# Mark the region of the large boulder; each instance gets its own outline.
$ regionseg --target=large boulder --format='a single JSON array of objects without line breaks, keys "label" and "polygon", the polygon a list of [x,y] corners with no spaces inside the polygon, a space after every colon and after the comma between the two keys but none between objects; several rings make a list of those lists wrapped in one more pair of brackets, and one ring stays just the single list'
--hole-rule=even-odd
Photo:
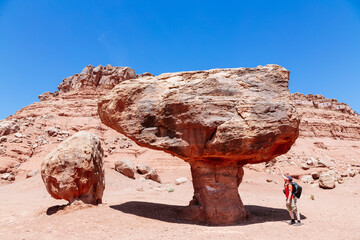
[{"label": "large boulder", "polygon": [[246,218],[246,212],[238,194],[238,177],[244,164],[266,162],[288,151],[298,136],[299,119],[294,106],[290,99],[288,84],[289,71],[277,65],[268,65],[255,68],[217,69],[212,70],[161,74],[160,76],[146,76],[136,79],[125,81],[114,87],[110,93],[98,102],[98,112],[103,123],[132,139],[141,146],[161,150],[175,155],[187,161],[191,166],[195,193],[192,207],[194,220],[216,225],[223,225],[236,223]]},{"label": "large boulder", "polygon": [[323,172],[320,174],[319,181],[319,187],[326,189],[331,189],[335,188],[335,181],[332,175],[328,172]]},{"label": "large boulder", "polygon": [[102,202],[102,197],[105,187],[103,163],[103,150],[101,146],[100,141],[95,135],[87,132],[78,132],[60,144],[51,152],[46,156],[41,166],[41,176],[50,195],[56,199],[64,199],[71,203],[75,200],[81,200],[86,203],[97,204]]}]

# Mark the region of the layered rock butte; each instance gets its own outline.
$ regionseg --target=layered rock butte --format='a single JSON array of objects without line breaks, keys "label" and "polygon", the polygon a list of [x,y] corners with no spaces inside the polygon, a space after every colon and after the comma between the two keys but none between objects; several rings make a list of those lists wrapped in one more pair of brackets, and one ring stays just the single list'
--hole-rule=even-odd
[{"label": "layered rock butte", "polygon": [[[86,131],[96,134],[100,139],[105,151],[105,168],[110,168],[119,157],[126,155],[134,157],[152,151],[137,145],[130,139],[101,123],[97,110],[97,103],[98,99],[108,93],[117,84],[125,80],[152,75],[148,73],[138,75],[130,68],[114,67],[109,65],[96,67],[88,66],[80,73],[64,79],[58,87],[59,91],[52,93],[48,92],[39,96],[39,101],[21,109],[1,122],[0,127],[5,121],[8,127],[1,133],[0,140],[0,173],[14,173],[16,182],[20,179],[25,179],[26,174],[34,169],[34,165],[40,169],[40,165],[44,157],[61,142],[71,135],[79,131]],[[277,157],[278,164],[284,167],[286,171],[293,173],[297,176],[306,175],[315,170],[322,170],[317,168],[306,170],[301,169],[301,164],[311,157],[323,159],[331,163],[333,167],[340,171],[345,171],[350,168],[359,171],[360,163],[360,116],[344,103],[339,103],[334,99],[327,99],[320,95],[304,95],[296,93],[291,95],[296,107],[297,113],[301,119],[300,126],[300,135],[296,142],[287,154]],[[164,152],[161,157],[148,160],[155,162],[165,170],[170,165],[179,165],[183,164],[181,160]],[[254,165],[250,164],[245,167],[259,171],[273,171],[269,165],[258,164]],[[0,184],[8,184],[10,181],[0,179]]]}]

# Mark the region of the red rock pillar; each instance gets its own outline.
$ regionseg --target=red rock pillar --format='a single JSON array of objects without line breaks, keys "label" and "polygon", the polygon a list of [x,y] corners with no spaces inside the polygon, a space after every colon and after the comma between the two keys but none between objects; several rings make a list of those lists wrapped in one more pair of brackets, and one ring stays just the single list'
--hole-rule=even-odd
[{"label": "red rock pillar", "polygon": [[184,210],[183,215],[187,219],[201,223],[205,223],[211,225],[228,225],[237,224],[246,219],[246,211],[238,193],[238,187],[241,183],[244,172],[242,167],[235,162],[198,161],[190,162],[194,189],[194,196],[188,208]]}]

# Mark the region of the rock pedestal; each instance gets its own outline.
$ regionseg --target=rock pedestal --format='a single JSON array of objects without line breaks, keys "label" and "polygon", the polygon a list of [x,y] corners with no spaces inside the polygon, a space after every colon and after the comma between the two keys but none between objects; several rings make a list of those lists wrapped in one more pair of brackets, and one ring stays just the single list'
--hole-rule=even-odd
[{"label": "rock pedestal", "polygon": [[194,189],[194,193],[193,200],[191,200],[188,208],[183,211],[183,217],[189,220],[201,223],[205,223],[211,225],[223,225],[236,224],[246,219],[246,211],[238,193],[238,188],[242,180],[244,173],[243,168],[235,162],[225,163],[220,163],[204,161],[190,162]]}]

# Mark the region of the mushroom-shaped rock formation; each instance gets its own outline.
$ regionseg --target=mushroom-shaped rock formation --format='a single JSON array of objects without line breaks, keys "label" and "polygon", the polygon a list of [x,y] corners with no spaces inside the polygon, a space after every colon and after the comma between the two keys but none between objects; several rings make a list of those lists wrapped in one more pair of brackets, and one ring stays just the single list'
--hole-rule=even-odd
[{"label": "mushroom-shaped rock formation", "polygon": [[244,174],[243,165],[265,162],[288,151],[298,136],[299,119],[294,106],[291,101],[288,86],[289,71],[282,67],[275,65],[267,65],[254,68],[214,69],[206,71],[197,71],[162,74],[156,77],[150,76],[125,81],[114,87],[109,94],[100,99],[98,106],[98,111],[102,122],[106,125],[129,137],[141,146],[161,150],[176,155],[190,164],[193,179],[194,195],[189,207],[184,211],[192,220],[213,225],[222,225],[235,224],[246,218],[246,212],[239,195],[238,188]]},{"label": "mushroom-shaped rock formation", "polygon": [[50,195],[56,199],[64,199],[71,203],[75,200],[80,200],[86,203],[97,204],[102,202],[102,197],[105,186],[103,164],[103,150],[101,146],[100,141],[95,135],[87,132],[78,132],[63,142],[56,148],[46,156],[41,166],[41,176]]}]

